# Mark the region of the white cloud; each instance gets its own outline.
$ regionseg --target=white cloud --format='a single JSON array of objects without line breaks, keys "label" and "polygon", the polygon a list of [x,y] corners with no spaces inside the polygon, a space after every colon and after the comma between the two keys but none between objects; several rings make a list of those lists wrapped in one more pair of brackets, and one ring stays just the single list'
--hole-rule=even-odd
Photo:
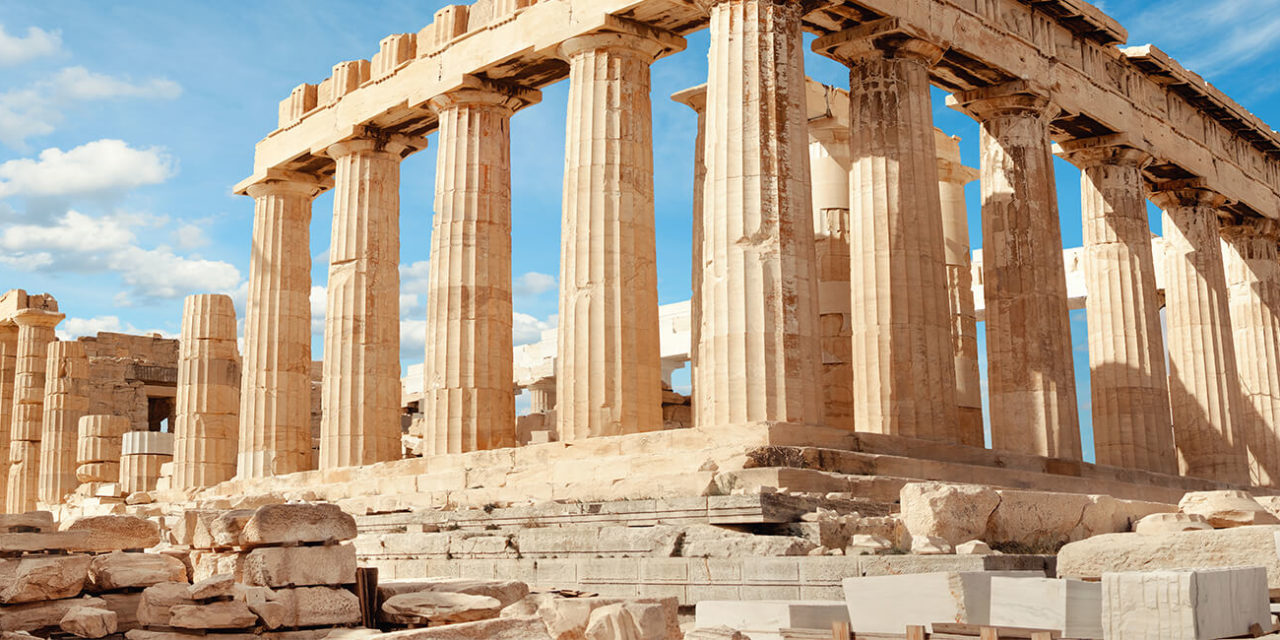
[{"label": "white cloud", "polygon": [[70,67],[24,88],[13,89],[0,95],[0,143],[18,149],[26,149],[26,139],[52,133],[64,118],[64,111],[80,103],[95,103],[110,99],[174,99],[181,94],[180,85],[163,78],[155,78],[136,83],[129,79],[91,72],[82,67]]},{"label": "white cloud", "polygon": [[427,328],[425,319],[408,319],[402,317],[400,323],[400,353],[403,360],[421,361],[425,356],[425,343]]},{"label": "white cloud", "polygon": [[108,260],[108,266],[119,274],[125,283],[133,289],[128,298],[117,298],[118,303],[127,300],[130,304],[133,298],[179,298],[194,293],[234,293],[240,284],[241,276],[237,268],[229,263],[176,255],[167,247],[162,246],[155,249],[145,249],[135,246],[131,246],[112,254]]},{"label": "white cloud", "polygon": [[160,329],[142,330],[127,322],[122,322],[118,316],[112,315],[105,315],[88,318],[70,317],[60,324],[57,333],[59,340],[71,340],[85,336],[94,336],[101,332],[136,334],[158,334],[167,338],[176,338],[177,336],[171,333]]},{"label": "white cloud", "polygon": [[556,278],[550,275],[537,272],[528,272],[514,279],[513,286],[513,294],[517,296],[536,296],[556,288]]},{"label": "white cloud", "polygon": [[92,72],[81,66],[63,68],[48,80],[46,86],[50,88],[55,96],[68,101],[89,101],[116,98],[139,98],[172,99],[178,98],[183,93],[179,84],[164,78],[153,78],[136,83],[128,79]]},{"label": "white cloud", "polygon": [[[1151,43],[1174,54],[1188,68],[1205,76],[1223,73],[1280,54],[1280,0],[1171,0],[1153,4],[1128,22],[1131,44]],[[1177,20],[1168,20],[1171,15],[1179,16]]]},{"label": "white cloud", "polygon": [[15,159],[0,164],[0,198],[19,196],[42,198],[116,194],[141,186],[161,183],[176,174],[176,162],[160,148],[135,149],[120,140],[102,139],[79,146],[65,152],[57,148],[46,149],[36,158]]},{"label": "white cloud", "polygon": [[174,240],[179,249],[194,249],[207,245],[209,242],[202,227],[194,224],[184,224],[174,231]]},{"label": "white cloud", "polygon": [[429,261],[424,260],[408,264],[399,265],[402,294],[412,294],[425,296],[429,289]]},{"label": "white cloud", "polygon": [[25,36],[11,35],[6,32],[4,26],[0,23],[0,66],[15,66],[36,58],[53,55],[61,49],[61,36],[59,31],[46,31],[37,27],[28,27]]},{"label": "white cloud", "polygon": [[533,316],[519,312],[513,312],[513,338],[514,346],[534,343],[540,341],[542,332],[556,327],[558,318],[554,315],[544,320],[540,320]]},{"label": "white cloud", "polygon": [[128,216],[95,218],[73,210],[66,213],[61,219],[50,225],[15,225],[5,228],[0,236],[0,246],[16,258],[29,253],[68,254],[98,254],[122,249],[134,243],[135,236],[127,227],[132,220]]}]

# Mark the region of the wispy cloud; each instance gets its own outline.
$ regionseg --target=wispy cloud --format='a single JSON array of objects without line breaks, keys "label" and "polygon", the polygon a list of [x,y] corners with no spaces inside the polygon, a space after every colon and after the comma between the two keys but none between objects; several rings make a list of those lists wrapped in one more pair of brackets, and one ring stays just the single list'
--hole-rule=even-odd
[{"label": "wispy cloud", "polygon": [[30,60],[55,54],[61,49],[61,34],[57,31],[46,31],[37,27],[29,27],[24,36],[8,34],[4,26],[0,23],[0,66],[15,66],[26,62]]},{"label": "wispy cloud", "polygon": [[1153,44],[1171,53],[1188,68],[1204,76],[1224,73],[1280,54],[1280,0],[1170,0],[1165,2],[1144,4],[1144,9],[1133,18],[1126,21],[1132,44]]}]

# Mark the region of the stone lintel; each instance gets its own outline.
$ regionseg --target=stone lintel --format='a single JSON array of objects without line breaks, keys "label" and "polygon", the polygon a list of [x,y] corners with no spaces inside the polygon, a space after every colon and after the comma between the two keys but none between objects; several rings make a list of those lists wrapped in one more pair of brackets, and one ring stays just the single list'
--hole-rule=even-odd
[{"label": "stone lintel", "polygon": [[606,15],[602,25],[598,30],[569,38],[557,47],[560,56],[567,58],[580,50],[604,48],[614,46],[630,49],[638,49],[650,55],[652,61],[684,51],[688,43],[684,38],[664,30],[642,23],[611,15]]},{"label": "stone lintel", "polygon": [[1049,90],[1033,80],[1017,80],[1004,83],[956,93],[947,97],[946,102],[949,107],[968,114],[981,122],[997,117],[1010,114],[1031,112],[1051,117],[1060,110],[1053,102]]},{"label": "stone lintel", "polygon": [[813,42],[812,51],[851,66],[873,56],[921,60],[928,66],[936,65],[950,45],[915,25],[896,18],[885,18],[821,37]]},{"label": "stone lintel", "polygon": [[507,108],[512,113],[541,102],[542,95],[539,90],[520,87],[513,84],[496,82],[467,74],[453,87],[429,99],[427,103],[430,108],[437,112],[448,106],[459,104],[490,103]]},{"label": "stone lintel", "polygon": [[1224,238],[1247,237],[1260,237],[1270,239],[1274,242],[1280,243],[1280,221],[1274,219],[1261,217],[1236,215],[1222,221],[1220,228],[1220,233]]},{"label": "stone lintel", "polygon": [[1110,164],[1145,167],[1154,160],[1145,143],[1126,134],[1111,134],[1107,135],[1071,140],[1054,144],[1054,154],[1081,168],[1104,164]]}]

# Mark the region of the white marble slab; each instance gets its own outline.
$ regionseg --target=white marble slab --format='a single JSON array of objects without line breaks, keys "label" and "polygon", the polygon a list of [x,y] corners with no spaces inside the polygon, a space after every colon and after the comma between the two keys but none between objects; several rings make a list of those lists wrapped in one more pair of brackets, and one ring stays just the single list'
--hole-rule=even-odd
[{"label": "white marble slab", "polygon": [[1259,624],[1265,632],[1272,628],[1266,571],[1263,566],[1103,574],[1103,621],[1107,640],[1211,640],[1247,635],[1252,624]]},{"label": "white marble slab", "polygon": [[996,626],[1056,630],[1065,638],[1092,640],[1104,638],[1101,616],[1102,583],[1065,579],[996,577],[991,579],[990,624]]}]

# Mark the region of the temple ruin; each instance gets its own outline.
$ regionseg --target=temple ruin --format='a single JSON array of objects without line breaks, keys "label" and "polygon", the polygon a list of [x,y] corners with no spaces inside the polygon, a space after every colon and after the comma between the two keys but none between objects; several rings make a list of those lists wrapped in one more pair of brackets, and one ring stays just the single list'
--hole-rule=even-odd
[{"label": "temple ruin", "polygon": [[[442,8],[422,30],[384,37],[371,59],[339,62],[322,82],[299,85],[280,102],[278,127],[257,144],[252,174],[235,188],[256,203],[241,343],[230,297],[205,293],[186,299],[180,340],[110,334],[59,342],[57,301],[17,290],[0,297],[0,437],[7,439],[6,512],[52,511],[58,519],[134,516],[157,523],[157,553],[185,561],[186,580],[158,579],[143,592],[172,606],[130,639],[190,638],[191,619],[234,620],[219,629],[290,629],[302,640],[332,626],[427,627],[402,637],[674,638],[840,638],[840,632],[952,637],[1115,638],[1176,637],[1158,621],[1177,615],[1213,638],[1272,631],[1269,596],[1280,592],[1280,394],[1280,134],[1153,45],[1128,46],[1124,27],[1083,0],[483,0]],[[534,344],[513,346],[511,253],[511,131],[545,86],[568,79],[558,326]],[[690,300],[659,307],[656,268],[650,64],[685,51],[687,34],[710,30],[707,82],[670,96],[696,113]],[[406,156],[437,152],[424,360],[402,376],[399,345],[400,165]],[[312,200],[331,189],[333,204],[322,365],[311,360]],[[1086,312],[1094,463],[1083,450],[1068,310]],[[1063,247],[1054,156],[1079,167],[1084,246]],[[934,126],[932,88],[980,125],[980,166],[962,165],[958,140]],[[804,74],[805,33],[815,52],[849,67],[848,86],[824,87]],[[1144,609],[1155,593],[1189,593],[1246,593],[1229,616],[1175,598]],[[442,579],[483,582],[488,603],[451,599],[449,618],[430,595]],[[66,537],[23,553],[100,553]],[[1026,595],[1055,603],[1057,617],[1026,614]],[[688,366],[692,395],[672,391],[670,372]],[[966,210],[964,185],[980,182],[981,212]],[[970,213],[981,216],[981,252],[971,251]],[[1150,233],[1148,202],[1162,210],[1163,236]],[[473,636],[432,635],[431,627],[456,625]],[[531,394],[532,412],[516,416],[519,391]],[[986,635],[996,627],[1057,635]],[[985,334],[986,379],[979,370],[979,329]],[[290,512],[303,533],[275,529]],[[294,623],[273,619],[277,598]]]}]

